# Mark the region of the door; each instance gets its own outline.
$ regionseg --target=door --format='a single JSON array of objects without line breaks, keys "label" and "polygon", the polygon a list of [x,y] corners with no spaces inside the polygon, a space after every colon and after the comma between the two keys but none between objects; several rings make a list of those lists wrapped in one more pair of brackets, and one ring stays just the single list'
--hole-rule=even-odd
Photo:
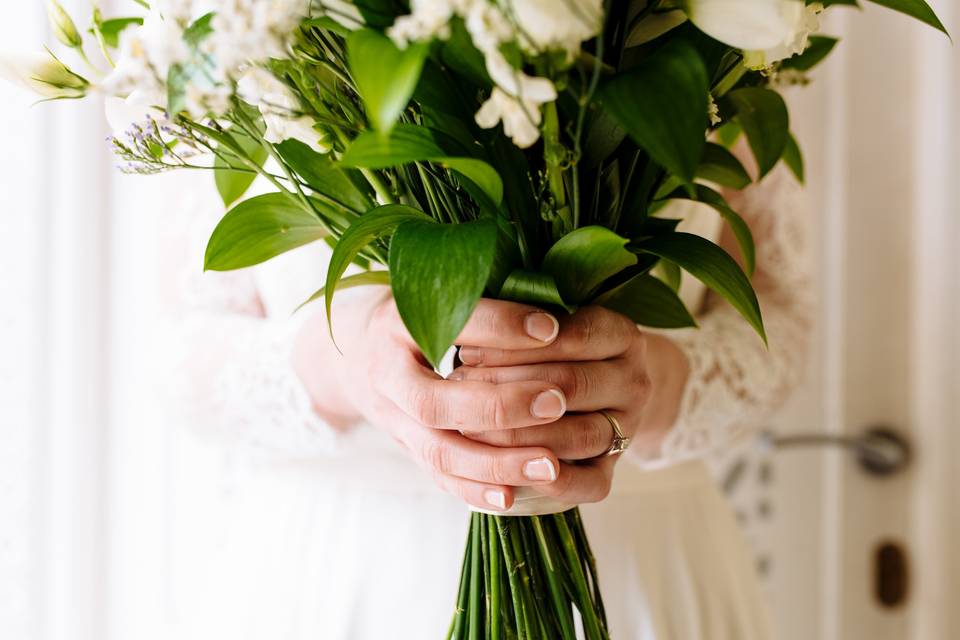
[{"label": "door", "polygon": [[[843,39],[833,58],[816,73],[814,84],[792,95],[794,129],[805,148],[818,258],[818,320],[808,382],[774,428],[780,434],[819,433],[853,437],[876,425],[890,425],[912,442],[914,457],[907,471],[883,479],[866,474],[846,451],[832,446],[784,450],[774,454],[773,514],[765,543],[771,552],[767,578],[781,640],[936,640],[960,637],[960,572],[951,542],[960,538],[953,456],[960,450],[957,434],[960,352],[953,328],[960,319],[960,265],[955,247],[960,240],[960,162],[960,131],[955,121],[960,91],[960,54],[946,39],[871,4],[858,16],[836,8],[823,31]],[[955,2],[930,2],[956,32],[960,15]]]}]

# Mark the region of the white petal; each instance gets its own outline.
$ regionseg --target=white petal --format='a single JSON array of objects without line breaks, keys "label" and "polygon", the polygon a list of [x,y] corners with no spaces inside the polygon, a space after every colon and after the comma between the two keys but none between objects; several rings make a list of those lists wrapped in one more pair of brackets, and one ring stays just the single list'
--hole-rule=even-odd
[{"label": "white petal", "polygon": [[750,50],[764,50],[789,42],[794,38],[803,21],[805,6],[803,0],[686,0],[685,11],[697,27],[715,39],[735,47]]}]

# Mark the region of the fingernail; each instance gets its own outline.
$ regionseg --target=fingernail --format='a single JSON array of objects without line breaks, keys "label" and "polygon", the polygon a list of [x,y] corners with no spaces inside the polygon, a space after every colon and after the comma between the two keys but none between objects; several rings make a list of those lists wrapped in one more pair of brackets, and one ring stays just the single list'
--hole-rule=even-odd
[{"label": "fingernail", "polygon": [[464,379],[464,374],[461,370],[457,369],[452,372],[447,376],[447,380],[455,381],[459,381]]},{"label": "fingernail", "polygon": [[559,332],[559,322],[553,315],[543,312],[536,312],[528,315],[525,320],[525,329],[528,335],[536,339],[546,343],[552,342],[557,336]]},{"label": "fingernail", "polygon": [[545,457],[531,459],[525,463],[523,469],[523,474],[527,479],[537,481],[555,481],[557,478],[556,468],[550,459]]},{"label": "fingernail", "polygon": [[476,347],[465,346],[460,348],[459,355],[461,362],[468,365],[475,365],[480,363],[480,349]]},{"label": "fingernail", "polygon": [[485,502],[489,505],[499,510],[506,510],[506,502],[505,495],[502,491],[494,490],[486,490],[483,495]]},{"label": "fingernail", "polygon": [[559,418],[565,413],[566,407],[566,403],[564,395],[558,390],[552,389],[540,393],[534,400],[531,406],[531,413],[538,418]]}]

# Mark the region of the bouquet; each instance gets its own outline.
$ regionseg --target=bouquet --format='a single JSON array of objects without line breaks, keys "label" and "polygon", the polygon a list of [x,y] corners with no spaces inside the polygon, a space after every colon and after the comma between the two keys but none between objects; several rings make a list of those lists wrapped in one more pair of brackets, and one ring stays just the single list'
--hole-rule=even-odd
[{"label": "bouquet", "polygon": [[[320,239],[334,247],[328,273],[312,300],[323,299],[329,319],[336,290],[370,284],[389,284],[404,324],[430,364],[439,365],[482,296],[525,302],[561,312],[592,304],[614,309],[645,327],[672,328],[696,325],[677,293],[683,270],[730,303],[765,341],[763,322],[750,277],[755,262],[752,232],[717,189],[743,189],[783,161],[802,181],[804,165],[778,88],[807,81],[807,72],[827,56],[837,40],[817,34],[820,14],[832,5],[857,5],[854,0],[329,0],[131,0],[130,15],[106,18],[94,7],[88,29],[82,32],[59,3],[47,1],[54,34],[84,67],[71,66],[51,51],[34,58],[2,61],[3,71],[53,101],[106,93],[111,114],[137,115],[110,143],[128,172],[151,173],[175,169],[211,169],[227,212],[209,239],[204,268],[224,271],[247,267]],[[473,513],[449,638],[608,639],[598,577],[578,509],[531,499],[522,515]],[[660,214],[674,200],[697,201],[712,208],[729,226],[739,245],[740,263],[713,242],[677,230],[678,220]],[[946,30],[923,0],[872,0],[942,30]],[[752,177],[729,148],[744,136],[759,170]],[[271,193],[243,199],[257,176],[274,187]],[[345,277],[351,263],[361,270]]]}]

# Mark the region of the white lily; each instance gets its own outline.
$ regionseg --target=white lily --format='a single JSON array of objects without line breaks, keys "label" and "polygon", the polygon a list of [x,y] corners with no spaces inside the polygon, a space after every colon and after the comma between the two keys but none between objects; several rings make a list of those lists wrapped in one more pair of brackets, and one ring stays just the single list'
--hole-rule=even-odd
[{"label": "white lily", "polygon": [[21,86],[47,100],[83,98],[91,85],[86,79],[72,71],[49,51],[46,55],[41,54],[21,55],[23,54],[0,55],[0,78]]},{"label": "white lily", "polygon": [[819,15],[823,10],[823,5],[818,2],[806,5],[802,21],[793,38],[775,47],[759,51],[744,51],[744,64],[750,69],[761,69],[766,68],[775,63],[801,53],[809,46],[809,36],[819,30]]},{"label": "white lily", "polygon": [[804,0],[683,0],[683,9],[697,27],[712,37],[731,46],[750,51],[770,50],[794,42],[805,23],[806,13]]}]

